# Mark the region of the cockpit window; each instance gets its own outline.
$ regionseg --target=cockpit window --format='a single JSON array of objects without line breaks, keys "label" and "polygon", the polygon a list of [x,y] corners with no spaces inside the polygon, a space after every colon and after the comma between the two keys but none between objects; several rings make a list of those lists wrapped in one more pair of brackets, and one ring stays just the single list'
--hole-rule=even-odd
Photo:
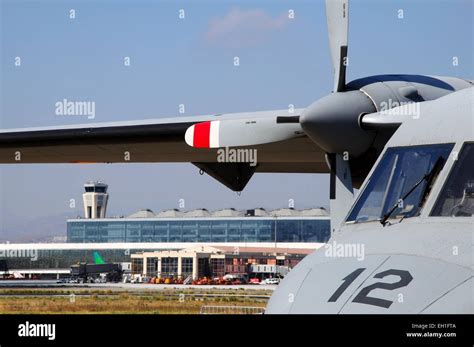
[{"label": "cockpit window", "polygon": [[347,218],[346,222],[361,222],[411,217],[418,215],[430,189],[453,147],[453,144],[440,144],[438,145],[430,145],[389,148],[373,173],[368,183]]},{"label": "cockpit window", "polygon": [[474,143],[467,143],[464,146],[445,185],[431,214],[431,216],[470,217],[474,215]]}]

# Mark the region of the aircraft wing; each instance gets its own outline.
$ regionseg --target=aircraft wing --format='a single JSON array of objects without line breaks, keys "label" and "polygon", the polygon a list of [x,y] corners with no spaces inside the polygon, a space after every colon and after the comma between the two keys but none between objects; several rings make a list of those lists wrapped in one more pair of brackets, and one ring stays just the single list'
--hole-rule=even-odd
[{"label": "aircraft wing", "polygon": [[[257,149],[257,165],[249,171],[254,172],[294,172],[323,173],[328,172],[324,152],[305,135],[294,131],[295,124],[284,120],[297,118],[302,110],[296,110],[291,113],[287,110],[268,111],[187,117],[164,118],[138,121],[131,121],[31,128],[9,129],[0,129],[0,164],[53,163],[101,163],[190,162],[195,164],[213,177],[227,175],[229,171],[237,171],[229,175],[243,176],[241,163],[218,162],[218,148],[196,148],[187,144],[185,140],[186,131],[194,125],[219,120],[223,134],[227,137],[232,136],[232,127],[235,122],[257,125],[263,123],[267,135],[270,124],[275,129],[276,137],[266,137],[260,141],[253,141],[252,146],[247,142],[237,147]],[[248,137],[259,137],[259,128],[249,127]],[[242,182],[231,187],[225,181],[219,180],[233,189],[242,188]],[[289,136],[281,136],[282,130],[287,128]],[[235,147],[237,139],[230,139],[231,147]]]}]

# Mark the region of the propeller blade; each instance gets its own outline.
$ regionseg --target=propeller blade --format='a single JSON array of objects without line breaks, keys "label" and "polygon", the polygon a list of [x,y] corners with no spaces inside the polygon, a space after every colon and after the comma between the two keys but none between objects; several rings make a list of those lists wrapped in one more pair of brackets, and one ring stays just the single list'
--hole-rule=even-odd
[{"label": "propeller blade", "polygon": [[276,117],[265,117],[257,118],[218,120],[199,123],[193,125],[188,128],[185,134],[185,140],[188,145],[195,148],[212,148],[235,147],[257,145],[287,140],[296,137],[303,136],[304,133],[300,125],[298,116],[280,116]]},{"label": "propeller blade", "polygon": [[326,12],[329,40],[334,72],[334,92],[344,91],[346,82],[346,72],[348,43],[348,0],[326,0]]},{"label": "propeller blade", "polygon": [[399,113],[401,114],[386,112],[388,113],[379,112],[381,113],[373,113],[364,115],[360,118],[359,123],[361,128],[365,130],[376,130],[391,129],[395,130],[405,121],[410,118],[414,117],[407,114]]}]

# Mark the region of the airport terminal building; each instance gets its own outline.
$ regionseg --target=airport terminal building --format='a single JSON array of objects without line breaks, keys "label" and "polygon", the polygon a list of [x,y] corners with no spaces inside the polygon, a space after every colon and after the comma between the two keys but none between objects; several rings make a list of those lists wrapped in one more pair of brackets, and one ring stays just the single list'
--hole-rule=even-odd
[{"label": "airport terminal building", "polygon": [[67,243],[101,243],[134,242],[179,243],[253,243],[269,242],[286,243],[324,243],[330,238],[330,223],[327,211],[319,208],[299,211],[292,209],[282,209],[268,212],[263,209],[257,209],[245,211],[237,211],[233,209],[228,209],[212,212],[203,209],[184,212],[176,210],[164,211],[156,215],[150,210],[140,211],[126,218],[76,219],[67,220]]},{"label": "airport terminal building", "polygon": [[197,209],[189,211],[182,211],[175,209],[162,211],[156,214],[148,209],[139,211],[127,217],[105,218],[109,198],[107,184],[100,182],[87,182],[84,186],[85,191],[83,195],[84,209],[84,218],[71,219],[67,221],[67,243],[133,243],[138,242],[173,243],[324,243],[330,238],[330,220],[328,212],[323,208],[313,208],[299,211],[292,208],[286,208],[270,211],[260,208],[243,211],[239,211],[229,208],[211,212],[205,209]]},{"label": "airport terminal building", "polygon": [[[93,262],[94,253],[98,252],[106,262],[129,264],[131,270],[133,258],[135,263],[142,261],[143,273],[157,273],[162,263],[155,260],[160,257],[150,256],[156,252],[181,252],[198,247],[213,247],[226,254],[228,267],[236,258],[233,254],[235,249],[247,249],[249,253],[237,261],[246,263],[249,259],[255,262],[272,263],[267,258],[283,257],[288,260],[290,267],[309,253],[325,244],[330,239],[330,220],[328,212],[323,208],[314,208],[303,210],[286,208],[268,211],[262,208],[240,211],[231,208],[214,211],[203,209],[184,211],[174,209],[162,211],[156,214],[150,210],[141,210],[126,217],[106,217],[107,204],[109,197],[107,192],[108,186],[102,182],[87,182],[83,196],[84,208],[84,217],[67,220],[66,243],[12,244],[0,244],[0,274],[15,270],[27,275],[44,274],[67,274],[72,264]],[[154,260],[155,268],[147,263],[147,257]],[[144,254],[149,256],[134,256],[138,254]]]},{"label": "airport terminal building", "polygon": [[178,277],[193,274],[193,279],[201,274],[221,276],[228,273],[238,273],[251,272],[255,274],[271,273],[277,270],[275,266],[293,267],[315,248],[308,247],[302,248],[284,248],[280,245],[276,248],[274,244],[263,243],[258,247],[253,246],[239,247],[230,244],[212,245],[177,243],[69,243],[44,244],[0,244],[0,276],[16,273],[20,273],[27,278],[49,278],[70,277],[71,266],[80,263],[93,263],[95,253],[99,253],[106,263],[120,263],[123,269],[134,274],[140,274],[150,276],[169,276]]}]

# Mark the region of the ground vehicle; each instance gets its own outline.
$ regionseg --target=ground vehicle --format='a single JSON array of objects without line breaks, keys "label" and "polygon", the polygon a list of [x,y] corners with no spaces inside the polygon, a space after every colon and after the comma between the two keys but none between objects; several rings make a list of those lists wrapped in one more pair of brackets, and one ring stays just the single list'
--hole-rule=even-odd
[{"label": "ground vehicle", "polygon": [[265,279],[264,283],[267,284],[278,284],[280,283],[280,279],[278,278],[269,278]]}]

